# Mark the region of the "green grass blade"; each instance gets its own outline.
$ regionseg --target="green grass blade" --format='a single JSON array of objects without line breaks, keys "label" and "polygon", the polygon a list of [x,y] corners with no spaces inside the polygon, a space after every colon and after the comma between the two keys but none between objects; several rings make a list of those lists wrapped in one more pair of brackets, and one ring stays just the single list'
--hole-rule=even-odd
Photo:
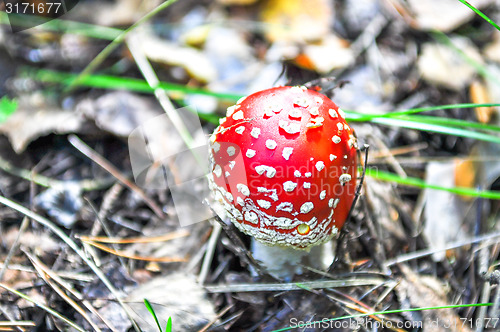
[{"label": "green grass blade", "polygon": [[420,121],[424,122],[450,126],[467,128],[471,128],[479,130],[484,131],[500,132],[500,127],[498,126],[469,121],[459,119],[449,118],[430,116],[414,116],[409,119],[412,121]]},{"label": "green grass blade", "polygon": [[153,317],[160,332],[162,332],[161,326],[159,322],[158,318],[152,306],[148,300],[146,299],[144,299],[144,303],[147,309],[151,314]]},{"label": "green grass blade", "polygon": [[90,62],[84,70],[77,75],[73,81],[69,84],[67,88],[67,92],[72,90],[83,78],[93,73],[102,62],[123,42],[128,34],[132,31],[146,22],[177,1],[178,0],[167,0],[148,13],[140,19],[135,23],[121,33],[109,44]]},{"label": "green grass blade", "polygon": [[[369,122],[383,125],[400,127],[405,128],[442,134],[469,138],[500,144],[500,137],[476,131],[451,126],[446,123],[438,123],[435,121],[426,121],[423,119],[415,117],[405,116],[407,117],[396,117],[386,118],[384,117],[371,119]],[[350,112],[346,112],[346,119],[355,122],[364,121],[363,116],[358,113]]]},{"label": "green grass blade", "polygon": [[[405,115],[409,115],[426,112],[434,111],[438,110],[455,109],[473,108],[480,107],[500,107],[500,103],[485,103],[481,104],[469,103],[463,103],[459,104],[452,104],[435,106],[414,108],[386,113],[380,114],[362,114],[362,117],[357,120],[360,121],[366,121],[370,120],[374,118],[386,117],[393,117]],[[353,112],[351,111],[345,111],[348,112]]]},{"label": "green grass blade", "polygon": [[16,14],[17,15],[10,14],[8,15],[4,12],[0,12],[0,24],[11,24],[18,27],[31,27],[35,24],[41,29],[48,31],[76,34],[98,39],[113,40],[119,36],[124,31],[116,28],[101,26],[73,21],[58,19],[49,19],[39,16]]},{"label": "green grass blade", "polygon": [[7,120],[17,109],[18,105],[17,101],[13,100],[11,100],[6,96],[5,96],[0,99],[0,123],[1,123]]},{"label": "green grass blade", "polygon": [[[393,113],[376,115],[368,115],[352,111],[346,111],[346,118],[351,121],[368,121],[378,124],[401,127],[463,137],[467,137],[475,139],[497,143],[500,143],[500,138],[487,134],[467,129],[469,124],[471,128],[497,131],[497,127],[485,125],[474,124],[470,122],[462,122],[459,120],[434,118],[428,117],[426,118],[407,115],[406,117],[396,116],[440,109],[453,108],[465,108],[477,106],[496,106],[500,104],[457,104],[413,109],[402,111],[396,114]],[[89,75],[81,79],[78,85],[87,87],[107,89],[125,89],[131,91],[154,94],[154,90],[143,80],[139,79],[105,75]],[[159,87],[167,91],[173,99],[177,99],[175,94],[196,94],[210,96],[220,99],[234,102],[243,96],[239,94],[214,92],[203,89],[187,87],[183,85],[165,82],[161,82]],[[66,73],[42,69],[35,70],[26,70],[24,74],[35,80],[47,83],[55,83],[67,85],[74,81],[76,74]],[[205,120],[217,124],[217,117],[212,115],[199,115]]]},{"label": "green grass blade", "polygon": [[356,318],[369,316],[376,315],[397,314],[407,312],[412,312],[429,310],[452,309],[458,308],[479,307],[484,307],[493,306],[493,303],[478,303],[476,304],[448,305],[444,306],[425,307],[405,309],[392,310],[373,312],[369,313],[352,315],[337,317],[320,321],[312,322],[307,323],[309,324],[299,324],[295,327],[289,327],[271,331],[272,332],[279,332],[288,331],[297,328],[304,328],[308,326],[315,326],[311,324],[319,324],[322,322],[331,322],[340,320]]},{"label": "green grass blade", "polygon": [[423,180],[418,178],[410,177],[404,178],[392,173],[383,171],[376,169],[366,168],[366,175],[378,180],[396,183],[403,185],[421,188],[440,190],[463,196],[480,197],[489,199],[500,200],[500,191],[479,190],[471,188],[459,187],[446,187],[427,183]]},{"label": "green grass blade", "polygon": [[[80,86],[95,88],[110,89],[117,90],[124,89],[126,90],[153,94],[154,90],[144,80],[140,79],[106,75],[90,75],[82,78],[77,84]],[[216,97],[214,98],[230,101],[235,101],[243,96],[240,94],[213,92],[205,89],[188,87],[180,84],[165,82],[161,82],[159,87],[172,94],[195,94]],[[38,81],[48,83],[56,83],[64,85],[68,85],[72,83],[78,75],[67,73],[43,69],[26,69],[22,75]]]},{"label": "green grass blade", "polygon": [[[483,131],[487,131],[500,132],[500,127],[495,125],[485,124],[477,122],[445,117],[431,116],[415,115],[403,116],[406,114],[419,113],[417,112],[409,112],[403,111],[401,112],[394,112],[387,116],[386,114],[378,116],[371,115],[368,117],[363,116],[354,120],[355,121],[369,121],[378,118],[387,118],[406,119],[406,120],[419,122],[437,124],[448,127],[457,127],[475,129]],[[487,107],[482,105],[495,106],[500,106],[500,104],[477,104],[477,107]],[[404,115],[393,115],[396,113]]]},{"label": "green grass blade", "polygon": [[171,317],[169,317],[167,323],[166,327],[165,332],[172,332],[172,321]]},{"label": "green grass blade", "polygon": [[487,16],[478,9],[465,0],[459,0],[461,3],[465,5],[485,20],[491,25],[500,31],[500,26],[497,24]]}]

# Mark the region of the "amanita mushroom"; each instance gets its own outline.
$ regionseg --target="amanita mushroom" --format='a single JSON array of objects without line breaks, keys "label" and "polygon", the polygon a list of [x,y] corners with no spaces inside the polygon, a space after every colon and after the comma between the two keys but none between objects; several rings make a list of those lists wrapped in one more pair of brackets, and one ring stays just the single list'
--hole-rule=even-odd
[{"label": "amanita mushroom", "polygon": [[335,237],[346,220],[355,196],[357,167],[357,142],[352,129],[345,121],[343,111],[326,96],[316,91],[297,86],[283,86],[260,91],[239,100],[236,105],[229,107],[225,118],[221,119],[220,124],[211,137],[210,159],[212,172],[209,177],[210,187],[217,201],[222,204],[227,216],[239,230],[253,238],[252,251],[255,258],[261,261],[270,273],[276,276],[289,278],[295,273],[301,273],[299,264],[307,255],[309,263],[314,263],[319,248],[312,248],[323,244]]}]

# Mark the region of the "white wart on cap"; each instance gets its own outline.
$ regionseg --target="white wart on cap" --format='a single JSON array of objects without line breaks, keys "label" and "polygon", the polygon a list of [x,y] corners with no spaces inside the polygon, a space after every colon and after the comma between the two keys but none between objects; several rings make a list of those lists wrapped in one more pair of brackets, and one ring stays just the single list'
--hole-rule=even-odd
[{"label": "white wart on cap", "polygon": [[286,86],[261,91],[248,96],[229,109],[227,118],[215,131],[211,138],[210,158],[211,162],[210,186],[216,199],[222,204],[236,227],[264,244],[284,246],[302,249],[321,244],[332,238],[344,224],[353,201],[356,187],[357,145],[353,131],[346,123],[338,107],[326,96],[304,87],[290,87]]}]

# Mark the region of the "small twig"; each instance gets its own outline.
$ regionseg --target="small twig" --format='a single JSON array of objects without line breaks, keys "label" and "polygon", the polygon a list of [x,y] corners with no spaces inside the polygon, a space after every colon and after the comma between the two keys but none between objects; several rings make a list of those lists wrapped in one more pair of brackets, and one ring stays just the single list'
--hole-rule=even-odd
[{"label": "small twig", "polygon": [[232,308],[234,307],[234,304],[226,306],[221,312],[220,312],[208,323],[201,329],[197,332],[205,332],[219,319],[225,314]]},{"label": "small twig", "polygon": [[24,217],[15,240],[11,247],[0,271],[0,282],[2,281],[5,273],[8,268],[9,265],[11,260],[15,253],[18,247],[21,237],[27,228],[29,224],[29,218],[25,217]]},{"label": "small twig", "polygon": [[[17,322],[11,315],[8,311],[4,309],[2,305],[0,305],[0,313],[2,313],[5,317],[6,318],[13,324]],[[24,329],[17,325],[15,325],[15,328],[20,332],[24,332]],[[5,323],[7,322],[3,322],[1,323]],[[0,326],[1,328],[1,324]]]},{"label": "small twig", "polygon": [[500,241],[500,232],[479,236],[474,238],[461,241],[452,242],[442,247],[430,249],[426,249],[417,251],[410,253],[401,255],[392,259],[386,260],[385,265],[389,267],[396,264],[420,258],[431,255],[437,252],[440,252],[458,248],[464,246],[476,243],[487,240],[495,240],[489,243],[489,245],[493,245],[495,241],[496,242]]},{"label": "small twig", "polygon": [[32,321],[11,321],[9,322],[0,322],[0,330],[2,330],[4,328],[8,328],[9,330],[10,331],[12,327],[14,327],[20,330],[21,332],[24,331],[21,327],[36,327],[36,324]]},{"label": "small twig", "polygon": [[126,244],[147,243],[162,242],[169,241],[175,239],[188,236],[190,233],[186,230],[182,230],[173,232],[163,235],[156,236],[152,237],[132,237],[124,238],[112,237],[90,236],[75,236],[85,242],[99,242],[103,243]]},{"label": "small twig", "polygon": [[[363,166],[363,170],[360,179],[359,183],[357,186],[354,198],[347,217],[346,220],[349,220],[361,193],[362,188],[364,181],[368,161],[369,149],[370,146],[366,143],[363,147],[365,152],[365,156]],[[345,227],[342,229],[337,241],[337,246],[334,260],[328,269],[329,272],[333,270],[335,266],[339,261],[342,248],[342,244],[345,238],[347,231]],[[360,155],[361,149],[358,149],[357,154],[358,152],[358,159],[362,159]]]},{"label": "small twig", "polygon": [[356,58],[365,50],[371,45],[376,42],[377,36],[381,33],[384,28],[390,21],[387,17],[382,14],[378,14],[378,15],[374,17],[355,41],[351,45],[351,49],[353,53],[353,57]]},{"label": "small twig", "polygon": [[[388,151],[372,151],[370,157],[370,159],[376,159],[385,158],[389,156],[389,155],[394,156],[402,155],[414,152],[416,152],[427,149],[429,145],[429,144],[425,142],[422,142],[407,146],[401,146],[389,149]],[[400,161],[397,158],[396,160],[399,164]]]},{"label": "small twig", "polygon": [[[225,324],[230,324],[231,327],[231,322],[236,321],[241,317],[246,310],[247,309],[241,309],[236,312],[229,317],[220,322],[218,325],[219,326],[225,327],[227,325]],[[252,332],[256,330],[252,329],[251,332]]]},{"label": "small twig", "polygon": [[251,254],[246,248],[242,240],[235,233],[230,226],[225,223],[215,212],[213,209],[211,209],[215,219],[221,226],[224,230],[230,239],[235,245],[236,253],[241,260],[246,264],[254,268],[259,277],[269,276],[275,280],[277,280],[276,278],[263,271],[263,270]]},{"label": "small twig", "polygon": [[102,322],[114,332],[118,331],[114,326],[95,309],[89,301],[85,300],[85,297],[81,293],[77,291],[66,281],[59,275],[54,271],[53,271],[47,266],[43,263],[35,256],[30,255],[25,252],[28,256],[32,263],[36,264],[40,270],[50,278],[52,279],[68,291],[72,295],[82,303],[88,310],[101,319]]},{"label": "small twig", "polygon": [[34,299],[33,299],[26,295],[4,284],[0,283],[0,287],[34,304],[53,316],[63,321],[78,331],[82,332],[86,332],[85,330],[72,321],[67,318],[56,311]]},{"label": "small twig", "polygon": [[68,138],[69,142],[77,149],[90,159],[107,171],[122,183],[141,197],[144,201],[153,211],[159,218],[163,219],[165,216],[163,212],[159,206],[150,198],[146,195],[144,191],[131,181],[124,175],[113,165],[97,152],[91,148],[75,135],[70,135]]},{"label": "small twig", "polygon": [[[484,322],[486,322],[485,318],[488,310],[488,307],[480,307],[478,310],[477,321],[476,319],[477,325],[476,332],[480,332],[484,331]],[[483,281],[483,288],[480,296],[479,303],[484,303],[488,302],[490,295],[491,291],[491,287],[490,283]]]},{"label": "small twig", "polygon": [[332,76],[328,77],[321,77],[305,83],[304,86],[305,86],[309,89],[316,90],[315,87],[320,87],[322,92],[323,91],[329,91],[339,87],[339,83],[337,82],[336,81],[336,77]]},{"label": "small twig", "polygon": [[[329,298],[335,301],[342,306],[342,309],[346,311],[348,314],[353,315],[353,312],[350,311],[353,310],[358,313],[364,314],[368,314],[368,317],[372,318],[372,319],[381,323],[384,321],[391,321],[393,320],[384,315],[374,315],[369,313],[377,311],[368,305],[357,299],[353,297],[343,293],[335,289],[330,289],[328,290],[339,295],[347,299],[348,301],[342,299],[336,296],[329,294],[324,294]],[[406,332],[406,330],[399,329],[392,326],[394,324],[380,324],[387,327],[387,328],[396,332]],[[364,322],[360,322],[361,324]]]},{"label": "small twig", "polygon": [[491,314],[490,317],[500,317],[500,285],[497,284],[496,291],[494,298],[494,304],[491,310]]},{"label": "small twig", "polygon": [[[370,146],[367,144],[364,145],[365,156],[363,165],[363,169],[358,186],[357,186],[354,199],[348,214],[347,220],[349,220],[354,209],[357,201],[360,195],[361,195],[361,191],[363,186],[364,180],[366,174],[366,170],[368,161],[369,150]],[[361,159],[360,156],[360,150],[358,150],[358,158]]]},{"label": "small twig", "polygon": [[375,140],[381,151],[387,161],[392,167],[397,174],[401,177],[405,178],[408,176],[407,175],[400,163],[399,163],[391,152],[390,150],[380,138],[376,135],[370,135],[370,137],[374,140]]},{"label": "small twig", "polygon": [[[55,271],[60,276],[65,279],[69,279],[82,282],[90,282],[94,280],[95,279],[92,275],[88,274],[78,273],[80,272]],[[9,270],[13,270],[25,272],[30,273],[35,273],[37,272],[33,269],[26,266],[21,265],[17,264],[10,264],[8,267]],[[4,265],[1,261],[0,263],[0,267],[3,267]]]},{"label": "small twig", "polygon": [[390,285],[394,281],[386,281],[381,278],[351,278],[353,279],[324,280],[300,282],[301,283],[259,283],[237,284],[209,285],[202,286],[208,291],[214,293],[237,292],[250,292],[273,291],[288,291],[310,289],[337,288],[344,287],[353,287],[362,286],[381,285],[381,284]]},{"label": "small twig", "polygon": [[[366,226],[371,234],[371,238],[373,238],[375,243],[373,244],[374,249],[372,255],[371,255],[376,263],[385,274],[390,274],[390,269],[385,266],[384,263],[387,260],[386,249],[383,242],[384,236],[384,231],[381,226],[377,218],[372,216],[369,212],[366,200],[362,200],[363,209],[366,213],[365,222]],[[359,239],[363,242],[366,242],[366,238]],[[369,243],[365,243],[365,245],[369,246]]]},{"label": "small twig", "polygon": [[[100,218],[99,214],[93,203],[86,197],[84,197],[84,199],[93,211],[96,217],[97,224],[101,225],[104,230],[104,231],[110,238],[112,235],[111,231],[106,222],[105,219]],[[118,259],[124,270],[128,270],[125,262],[123,258],[119,255],[118,254]],[[118,250],[118,248],[113,244],[112,246],[114,250]],[[93,256],[96,257],[96,252],[92,252]],[[89,245],[88,248],[85,249],[87,249],[91,248]]]},{"label": "small twig", "polygon": [[[4,159],[0,155],[0,169],[11,175],[21,178],[27,181],[31,181],[40,186],[44,187],[63,186],[65,183],[65,181],[56,180],[36,173],[31,172],[31,171],[13,166],[10,162]],[[110,186],[116,180],[112,177],[101,179],[86,179],[74,182],[84,191],[90,191],[102,189]]]},{"label": "small twig", "polygon": [[[98,212],[96,221],[105,220],[114,203],[118,198],[123,189],[123,186],[117,182],[108,190],[106,192],[103,197],[99,212]],[[93,226],[90,232],[90,236],[97,236],[100,232],[102,228],[102,224],[99,222],[94,222]]]},{"label": "small twig", "polygon": [[0,195],[0,204],[3,204],[21,213],[42,225],[49,229],[66,243],[90,268],[110,291],[117,300],[129,318],[134,328],[137,332],[141,332],[133,318],[130,308],[124,303],[118,292],[106,276],[86,255],[77,245],[74,241],[70,238],[59,228],[47,219],[37,214],[21,205],[14,202]]},{"label": "small twig", "polygon": [[[92,328],[98,332],[101,332],[101,329],[97,326],[83,309],[72,299],[57,285],[52,281],[50,277],[46,272],[47,268],[46,266],[42,267],[43,263],[33,256],[27,252],[24,252],[30,260],[37,271],[39,276],[68,304],[86,320],[92,327]],[[69,287],[65,288],[68,289]]]},{"label": "small twig", "polygon": [[129,254],[121,250],[117,250],[93,241],[86,241],[84,242],[99,249],[119,257],[123,257],[129,259],[146,261],[153,262],[167,263],[180,262],[184,262],[188,260],[186,258],[178,257],[151,257],[141,256]]},{"label": "small twig", "polygon": [[199,277],[199,282],[202,286],[205,282],[209,271],[210,266],[212,262],[215,251],[216,245],[222,229],[220,223],[213,223],[212,233],[209,239],[205,255],[200,272]]},{"label": "small twig", "polygon": [[[377,300],[374,304],[374,308],[377,308],[384,300],[388,295],[392,293],[399,284],[399,282],[394,282],[392,286],[387,287],[380,295]],[[382,311],[384,310],[379,310]]]}]

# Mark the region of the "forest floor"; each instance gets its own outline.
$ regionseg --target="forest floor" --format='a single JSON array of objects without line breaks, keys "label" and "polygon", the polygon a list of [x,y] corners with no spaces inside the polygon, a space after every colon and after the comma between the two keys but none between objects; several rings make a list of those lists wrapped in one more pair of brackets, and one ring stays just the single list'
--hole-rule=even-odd
[{"label": "forest floor", "polygon": [[[499,331],[500,325],[500,204],[500,135],[500,31],[461,1],[373,0],[230,0],[204,1],[180,0],[175,2],[127,0],[105,1],[80,0],[65,16],[37,26],[39,17],[20,18],[0,12],[0,284],[0,331],[159,331],[143,299],[148,299],[164,330],[170,316],[173,331]],[[153,170],[169,169],[178,180],[196,171],[197,164],[174,168],[168,159],[188,148],[177,123],[166,115],[177,108],[190,136],[205,138],[213,131],[228,107],[247,94],[277,85],[301,85],[313,81],[346,112],[346,119],[355,130],[361,147],[370,145],[361,197],[336,242],[336,261],[325,271],[306,268],[289,282],[256,275],[248,263],[249,238],[228,224],[223,230],[213,216],[203,218],[189,205],[175,204],[170,183]],[[500,2],[492,0],[469,1],[495,22],[500,22]],[[153,148],[155,159],[149,160],[139,151],[143,143]],[[136,141],[140,130],[147,130],[148,142]],[[203,193],[198,182],[191,189]],[[2,11],[10,10],[4,1]]]}]

